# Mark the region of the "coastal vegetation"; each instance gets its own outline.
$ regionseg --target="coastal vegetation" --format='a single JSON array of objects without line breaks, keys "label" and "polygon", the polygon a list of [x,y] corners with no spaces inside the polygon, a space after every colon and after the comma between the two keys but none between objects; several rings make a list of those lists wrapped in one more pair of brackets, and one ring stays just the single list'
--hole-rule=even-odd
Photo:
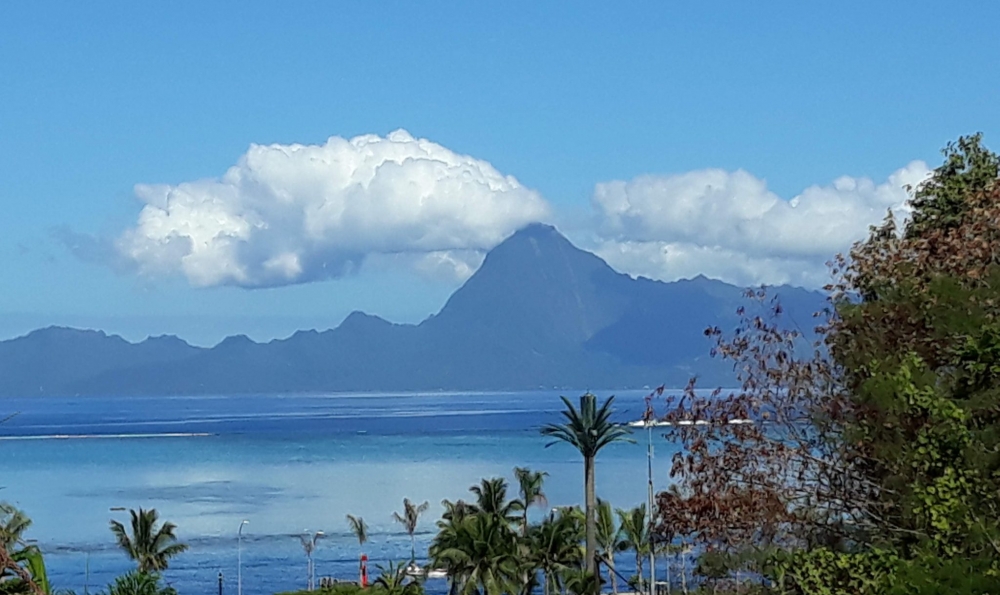
[{"label": "coastal vegetation", "polygon": [[[714,353],[731,362],[741,381],[740,390],[707,396],[691,387],[680,399],[668,399],[658,415],[669,424],[663,434],[684,446],[671,466],[676,488],[658,495],[655,539],[664,544],[693,546],[698,553],[698,572],[714,590],[810,595],[962,593],[1000,593],[1000,232],[1000,160],[976,134],[946,146],[944,163],[913,191],[912,212],[904,222],[889,216],[849,253],[833,259],[830,308],[819,316],[818,342],[803,345],[802,321],[784,319],[781,304],[768,300],[765,291],[754,292],[735,333],[708,329],[717,342]],[[730,419],[755,419],[756,424],[729,424]],[[697,426],[676,423],[692,419],[702,420]]]},{"label": "coastal vegetation", "polygon": [[41,551],[36,545],[27,543],[24,534],[31,524],[31,520],[21,511],[7,503],[0,503],[0,593],[7,595],[50,595],[51,591]]},{"label": "coastal vegetation", "polygon": [[110,528],[120,549],[124,551],[128,557],[137,563],[139,573],[150,575],[167,569],[171,558],[187,550],[189,546],[178,542],[175,533],[176,525],[167,521],[157,526],[159,519],[156,509],[140,509],[129,510],[131,521],[130,525],[131,535],[123,524],[115,520],[109,522]]},{"label": "coastal vegetation", "polygon": [[[730,332],[713,326],[705,332],[716,341],[712,354],[732,364],[741,384],[737,390],[705,392],[693,381],[681,395],[671,396],[661,387],[650,395],[647,422],[658,421],[662,436],[683,446],[671,463],[672,487],[655,496],[655,507],[618,508],[596,497],[596,458],[606,446],[629,439],[629,428],[613,421],[613,400],[585,394],[577,407],[565,397],[562,423],[543,426],[541,435],[577,449],[583,459],[583,507],[549,509],[532,522],[531,508],[547,507],[544,472],[518,467],[513,472],[515,487],[503,478],[485,478],[469,488],[470,499],[446,500],[423,568],[417,568],[416,531],[430,504],[403,499],[403,510],[392,514],[410,539],[410,560],[382,566],[369,592],[390,595],[419,595],[430,572],[444,572],[452,595],[592,595],[605,588],[648,592],[649,559],[665,561],[667,592],[778,595],[905,595],[1000,593],[1000,159],[974,134],[946,146],[944,163],[912,191],[911,214],[902,222],[890,216],[845,255],[833,257],[829,307],[817,316],[817,329],[805,329],[763,290],[749,291],[738,327]],[[131,526],[110,522],[118,546],[138,567],[108,586],[108,595],[170,595],[159,576],[187,546],[176,541],[173,523],[160,523],[156,510],[131,510]],[[31,521],[13,506],[0,505],[0,595],[52,595],[40,550],[23,537]],[[348,515],[349,527],[363,548],[369,537],[364,519]],[[327,595],[355,595],[361,586],[337,584],[319,589]],[[634,557],[635,577],[621,577],[617,566],[626,554]]]}]

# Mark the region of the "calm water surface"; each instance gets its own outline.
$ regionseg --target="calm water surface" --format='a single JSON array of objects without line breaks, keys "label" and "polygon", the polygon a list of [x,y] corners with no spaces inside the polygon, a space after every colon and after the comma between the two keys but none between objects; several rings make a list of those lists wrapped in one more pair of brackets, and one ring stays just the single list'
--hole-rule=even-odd
[{"label": "calm water surface", "polygon": [[[306,587],[306,560],[297,536],[305,530],[326,532],[315,555],[317,575],[356,579],[359,547],[348,531],[345,514],[362,515],[370,526],[371,538],[365,549],[375,564],[409,557],[409,540],[391,516],[405,497],[432,505],[421,519],[417,550],[425,553],[444,499],[469,498],[468,487],[485,477],[511,477],[515,465],[549,472],[546,486],[550,507],[582,502],[582,464],[574,449],[563,444],[550,447],[538,433],[539,425],[560,419],[558,392],[471,394],[361,394],[215,397],[49,398],[0,399],[0,418],[18,413],[0,427],[0,498],[21,507],[35,520],[29,534],[46,553],[53,584],[81,592],[98,590],[132,565],[115,547],[107,524],[110,517],[125,520],[127,513],[110,511],[116,507],[154,507],[179,527],[178,534],[192,548],[173,563],[165,576],[182,593],[218,593],[217,576],[222,571],[225,593],[236,594],[237,528],[247,518],[243,541],[243,591],[248,595],[264,594]],[[634,506],[646,498],[646,436],[638,433],[636,443],[610,446],[598,459],[598,494],[620,507]],[[617,415],[620,422],[638,418],[644,410],[644,392],[618,393]],[[665,488],[672,446],[661,439],[657,443],[655,473],[657,488]],[[444,585],[427,584],[430,592],[444,591]]]}]

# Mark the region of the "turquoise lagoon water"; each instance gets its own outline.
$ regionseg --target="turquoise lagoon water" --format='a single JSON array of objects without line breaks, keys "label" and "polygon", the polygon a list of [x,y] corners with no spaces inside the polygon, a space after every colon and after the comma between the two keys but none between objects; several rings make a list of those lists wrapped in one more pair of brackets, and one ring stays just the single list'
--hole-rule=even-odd
[{"label": "turquoise lagoon water", "polygon": [[[178,536],[192,548],[173,562],[165,577],[183,594],[218,593],[217,573],[222,572],[224,593],[237,593],[237,527],[247,518],[242,545],[243,592],[249,595],[272,593],[306,587],[306,559],[297,536],[305,530],[326,532],[314,556],[317,576],[356,579],[359,549],[344,520],[347,513],[363,516],[370,526],[371,540],[364,548],[374,564],[409,558],[409,539],[391,518],[405,497],[432,505],[420,522],[416,551],[425,555],[444,499],[471,498],[467,488],[484,477],[512,477],[513,466],[526,466],[550,473],[546,486],[550,507],[582,502],[582,463],[573,448],[563,445],[547,447],[537,428],[559,418],[559,393],[542,391],[529,393],[272,395],[227,397],[32,398],[0,399],[0,418],[18,413],[0,427],[0,498],[23,508],[35,521],[28,535],[45,551],[52,581],[58,587],[94,593],[132,565],[115,547],[107,525],[110,518],[125,520],[126,513],[109,510],[118,507],[154,507],[179,527]],[[623,508],[646,501],[646,434],[638,433],[636,443],[610,446],[597,460],[598,494]],[[618,393],[617,416],[620,422],[639,418],[644,410],[644,392]],[[667,485],[672,445],[658,438],[654,473],[658,490]],[[444,592],[444,583],[427,585],[431,592]],[[631,573],[625,556],[622,570]]]}]

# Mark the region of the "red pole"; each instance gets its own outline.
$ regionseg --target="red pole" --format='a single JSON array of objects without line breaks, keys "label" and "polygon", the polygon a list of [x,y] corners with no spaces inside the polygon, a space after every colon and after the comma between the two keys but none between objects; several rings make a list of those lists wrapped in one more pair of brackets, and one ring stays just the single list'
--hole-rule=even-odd
[{"label": "red pole", "polygon": [[360,560],[360,583],[362,588],[367,588],[368,584],[367,559],[368,561],[366,554],[362,554]]}]

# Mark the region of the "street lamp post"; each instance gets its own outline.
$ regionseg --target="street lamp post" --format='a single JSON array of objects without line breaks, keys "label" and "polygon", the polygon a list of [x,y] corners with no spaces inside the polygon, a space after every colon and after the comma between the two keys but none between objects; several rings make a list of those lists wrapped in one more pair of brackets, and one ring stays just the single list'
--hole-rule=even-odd
[{"label": "street lamp post", "polygon": [[319,539],[326,534],[322,531],[317,531],[310,537],[309,530],[303,530],[304,534],[299,537],[307,556],[308,590],[310,591],[314,590],[314,585],[315,581],[314,572],[313,552],[316,548]]},{"label": "street lamp post", "polygon": [[241,544],[242,532],[244,525],[248,524],[249,520],[242,520],[239,526],[238,533],[238,595],[242,595],[242,548]]},{"label": "street lamp post", "polygon": [[649,542],[650,586],[649,591],[650,595],[656,595],[655,587],[656,583],[655,554],[654,525],[654,508],[655,504],[654,497],[653,472],[653,466],[654,450],[652,438],[652,432],[653,424],[647,424],[648,447],[648,488],[649,510]]},{"label": "street lamp post", "polygon": [[654,497],[653,466],[654,450],[652,436],[653,427],[661,425],[671,425],[666,422],[658,422],[654,419],[646,419],[628,423],[633,427],[646,427],[648,441],[647,450],[648,507],[649,511],[648,525],[649,543],[650,549],[649,553],[650,581],[648,595],[656,595],[655,588],[656,579],[655,574],[654,510],[655,504]]}]

